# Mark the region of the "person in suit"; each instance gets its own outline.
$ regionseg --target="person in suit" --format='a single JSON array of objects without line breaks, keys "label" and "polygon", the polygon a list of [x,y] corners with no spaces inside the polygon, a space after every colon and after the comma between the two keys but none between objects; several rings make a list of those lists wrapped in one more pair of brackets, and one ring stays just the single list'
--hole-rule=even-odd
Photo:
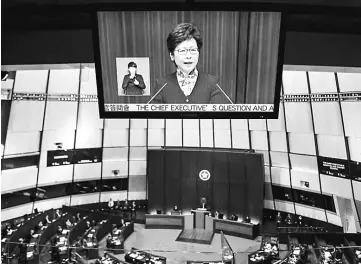
[{"label": "person in suit", "polygon": [[143,79],[142,75],[138,74],[137,73],[137,64],[134,62],[130,62],[128,65],[128,70],[129,74],[125,75],[123,79],[123,83],[122,86],[125,95],[132,95],[134,96],[139,95],[143,95],[146,86]]},{"label": "person in suit", "polygon": [[177,70],[173,73],[157,80],[157,88],[149,103],[156,104],[234,104],[229,97],[218,84],[218,79],[216,76],[198,71],[197,66],[201,49],[203,45],[203,41],[200,32],[196,26],[190,23],[181,23],[174,28],[167,38],[167,47],[169,52],[170,58],[174,63]]},{"label": "person in suit", "polygon": [[136,207],[137,209],[136,203],[137,202],[133,201],[131,207],[131,219],[134,219],[132,218],[136,219]]}]

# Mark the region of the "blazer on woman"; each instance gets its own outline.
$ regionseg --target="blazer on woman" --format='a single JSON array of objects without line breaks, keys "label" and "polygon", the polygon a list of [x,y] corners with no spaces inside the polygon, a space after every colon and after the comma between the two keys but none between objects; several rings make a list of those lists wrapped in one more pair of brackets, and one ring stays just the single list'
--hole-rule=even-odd
[{"label": "blazer on woman", "polygon": [[213,75],[205,73],[199,73],[197,80],[192,92],[189,96],[185,96],[178,83],[176,72],[162,78],[157,81],[157,88],[154,95],[160,90],[160,92],[152,99],[150,103],[155,104],[233,104],[225,95],[222,91],[217,85],[217,77]]}]

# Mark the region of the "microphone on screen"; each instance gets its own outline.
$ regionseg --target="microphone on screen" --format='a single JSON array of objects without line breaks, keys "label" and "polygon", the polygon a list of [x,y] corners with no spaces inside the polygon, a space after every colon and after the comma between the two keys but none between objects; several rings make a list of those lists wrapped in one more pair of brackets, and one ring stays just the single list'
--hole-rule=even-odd
[{"label": "microphone on screen", "polygon": [[218,84],[216,84],[218,87],[230,102],[232,104],[234,104],[230,98],[228,96]]},{"label": "microphone on screen", "polygon": [[157,92],[147,103],[147,104],[151,104],[150,103],[161,91],[167,84],[166,82]]}]

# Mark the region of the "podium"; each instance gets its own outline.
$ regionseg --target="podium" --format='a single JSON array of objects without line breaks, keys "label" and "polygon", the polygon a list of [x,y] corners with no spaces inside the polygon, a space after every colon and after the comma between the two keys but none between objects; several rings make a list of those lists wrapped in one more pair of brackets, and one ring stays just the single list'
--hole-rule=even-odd
[{"label": "podium", "polygon": [[205,229],[205,216],[210,214],[210,213],[207,209],[203,208],[197,208],[196,210],[192,210],[191,213],[193,213],[193,227],[196,228],[201,229]]}]

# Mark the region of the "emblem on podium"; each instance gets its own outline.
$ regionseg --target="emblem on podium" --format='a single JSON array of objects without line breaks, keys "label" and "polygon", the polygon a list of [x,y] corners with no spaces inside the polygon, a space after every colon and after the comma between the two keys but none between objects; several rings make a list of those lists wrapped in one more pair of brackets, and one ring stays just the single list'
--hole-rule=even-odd
[{"label": "emblem on podium", "polygon": [[208,181],[209,180],[211,175],[209,171],[207,170],[201,170],[199,173],[199,175],[200,179],[204,181]]}]

